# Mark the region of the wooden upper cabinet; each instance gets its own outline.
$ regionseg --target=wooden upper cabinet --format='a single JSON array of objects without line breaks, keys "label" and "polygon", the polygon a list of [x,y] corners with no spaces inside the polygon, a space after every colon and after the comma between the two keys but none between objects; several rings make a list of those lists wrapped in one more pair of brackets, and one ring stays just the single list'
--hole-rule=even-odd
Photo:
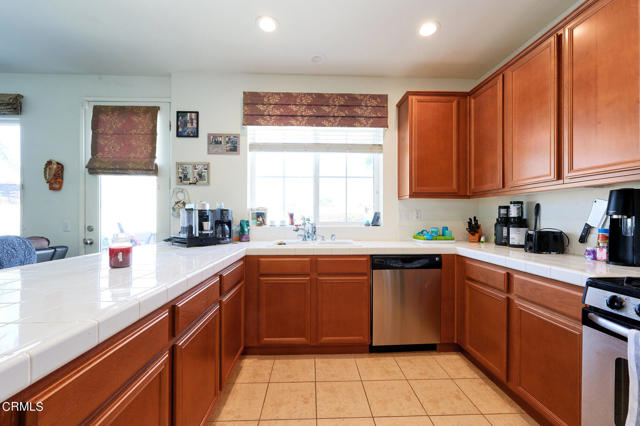
[{"label": "wooden upper cabinet", "polygon": [[580,180],[611,177],[635,173],[640,166],[639,102],[640,84],[639,64],[640,60],[639,41],[639,30],[640,20],[637,0],[603,0],[596,3],[566,26],[563,62],[564,76],[565,182]]},{"label": "wooden upper cabinet", "polygon": [[398,199],[417,198],[459,197],[467,195],[467,157],[466,98],[465,94],[454,94],[440,95],[427,92],[408,92],[398,104]]},{"label": "wooden upper cabinet", "polygon": [[555,35],[519,59],[504,72],[504,122],[506,187],[508,188],[559,180],[558,159],[558,43]]},{"label": "wooden upper cabinet", "polygon": [[470,132],[470,172],[470,189],[473,194],[503,189],[503,75],[499,75],[471,94],[469,98]]}]

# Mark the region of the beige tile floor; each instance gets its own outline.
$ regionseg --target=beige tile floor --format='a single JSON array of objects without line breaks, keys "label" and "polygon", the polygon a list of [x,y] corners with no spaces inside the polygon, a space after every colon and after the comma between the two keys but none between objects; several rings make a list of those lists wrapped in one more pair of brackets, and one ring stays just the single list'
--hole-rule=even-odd
[{"label": "beige tile floor", "polygon": [[506,426],[527,426],[538,424],[474,366],[459,353],[418,352],[414,353],[339,355],[279,356],[245,356],[239,361],[209,420],[209,426],[425,426],[466,426],[483,425]]}]

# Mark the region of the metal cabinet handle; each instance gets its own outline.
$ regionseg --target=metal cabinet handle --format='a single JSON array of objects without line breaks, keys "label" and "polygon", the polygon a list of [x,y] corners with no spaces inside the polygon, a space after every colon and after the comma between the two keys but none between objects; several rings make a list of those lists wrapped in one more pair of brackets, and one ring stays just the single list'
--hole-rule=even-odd
[{"label": "metal cabinet handle", "polygon": [[89,238],[85,238],[84,240],[83,238],[83,244],[86,245],[93,245],[94,242],[93,239]]}]

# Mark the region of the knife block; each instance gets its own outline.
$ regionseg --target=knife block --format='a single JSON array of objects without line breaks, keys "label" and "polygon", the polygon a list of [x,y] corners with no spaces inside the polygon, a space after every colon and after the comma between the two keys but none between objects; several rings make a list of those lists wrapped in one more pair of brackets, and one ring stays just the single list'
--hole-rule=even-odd
[{"label": "knife block", "polygon": [[469,242],[479,242],[482,235],[482,229],[480,224],[478,230],[475,235],[468,234],[468,238]]}]

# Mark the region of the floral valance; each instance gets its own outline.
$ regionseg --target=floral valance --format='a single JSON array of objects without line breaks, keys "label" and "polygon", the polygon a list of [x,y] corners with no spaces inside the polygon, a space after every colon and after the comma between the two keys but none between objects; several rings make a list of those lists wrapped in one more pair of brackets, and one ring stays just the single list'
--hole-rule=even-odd
[{"label": "floral valance", "polygon": [[379,94],[310,93],[282,92],[243,92],[243,125],[262,126],[305,126],[328,127],[373,127],[384,128],[388,127],[388,96]]},{"label": "floral valance", "polygon": [[0,94],[0,115],[20,115],[22,108],[22,102],[23,96],[19,94]]},{"label": "floral valance", "polygon": [[111,106],[95,105],[93,109],[91,124],[92,131],[91,150],[91,158],[86,166],[90,174],[157,175],[156,154],[157,122],[158,106]]}]

